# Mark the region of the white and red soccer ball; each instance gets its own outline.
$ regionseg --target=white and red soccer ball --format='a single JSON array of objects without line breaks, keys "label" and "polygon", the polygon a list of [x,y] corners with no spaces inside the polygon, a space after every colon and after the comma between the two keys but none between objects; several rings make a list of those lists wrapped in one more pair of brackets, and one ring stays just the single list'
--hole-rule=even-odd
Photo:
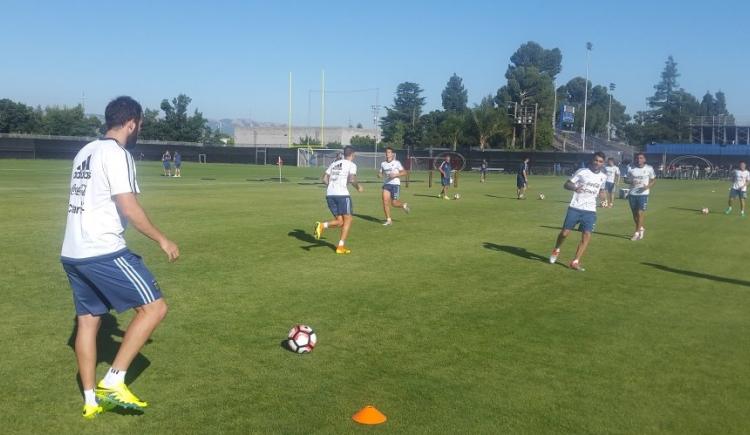
[{"label": "white and red soccer ball", "polygon": [[289,331],[287,345],[290,350],[300,354],[312,352],[317,342],[317,336],[314,330],[310,326],[302,324],[297,324]]},{"label": "white and red soccer ball", "polygon": [[709,214],[709,209],[704,207],[701,211],[702,213],[702,214],[706,215]]}]

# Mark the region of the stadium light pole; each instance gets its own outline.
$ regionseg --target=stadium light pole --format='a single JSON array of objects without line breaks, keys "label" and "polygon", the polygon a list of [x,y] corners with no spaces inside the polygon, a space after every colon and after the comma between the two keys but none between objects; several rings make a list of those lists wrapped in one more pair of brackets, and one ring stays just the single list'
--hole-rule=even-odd
[{"label": "stadium light pole", "polygon": [[609,98],[608,119],[608,123],[607,125],[608,129],[608,133],[607,140],[610,141],[611,139],[611,133],[612,127],[611,122],[611,118],[612,96],[612,92],[615,90],[616,86],[614,83],[610,83],[609,86],[610,93]]},{"label": "stadium light pole", "polygon": [[587,51],[586,58],[586,71],[585,88],[584,111],[583,125],[582,136],[582,151],[585,151],[586,135],[587,106],[588,87],[589,75],[589,61],[590,53],[592,49],[592,43],[587,41],[586,46]]}]

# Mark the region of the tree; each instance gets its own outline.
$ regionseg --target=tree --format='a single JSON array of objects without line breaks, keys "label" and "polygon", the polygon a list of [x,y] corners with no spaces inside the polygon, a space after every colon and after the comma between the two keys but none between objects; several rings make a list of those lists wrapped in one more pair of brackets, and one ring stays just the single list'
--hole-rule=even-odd
[{"label": "tree", "polygon": [[481,103],[473,108],[471,112],[471,118],[478,134],[480,148],[483,150],[488,147],[492,137],[501,133],[506,133],[511,129],[509,121],[502,110],[498,110],[495,106],[492,95],[482,98]]},{"label": "tree", "polygon": [[716,101],[711,93],[707,91],[705,95],[704,95],[700,104],[700,112],[701,116],[711,116],[716,114]]},{"label": "tree", "polygon": [[[546,50],[536,43],[531,41],[520,46],[510,59],[512,63],[508,68],[505,75],[508,84],[499,89],[495,98],[495,102],[499,107],[536,106],[537,110],[537,120],[549,119],[552,114],[554,102],[554,78],[560,72],[562,56],[559,49]],[[537,122],[536,131],[537,137],[536,142],[537,146],[545,147],[551,145],[553,136],[552,126],[545,122]],[[515,148],[515,139],[519,129],[525,128],[525,124],[514,124],[511,147]]]},{"label": "tree", "polygon": [[[386,107],[387,115],[381,119],[381,126],[384,141],[395,143],[402,141],[402,146],[414,146],[420,143],[422,132],[419,120],[421,115],[422,108],[425,102],[425,98],[421,96],[422,90],[418,84],[410,82],[402,82],[397,88],[393,106]],[[400,135],[397,141],[396,135]]]},{"label": "tree", "polygon": [[100,132],[102,124],[100,120],[93,116],[85,117],[83,106],[80,104],[72,108],[52,106],[46,108],[42,120],[41,130],[44,134],[62,136],[97,136]]},{"label": "tree", "polygon": [[354,146],[373,146],[373,148],[375,144],[375,140],[373,137],[367,136],[353,135],[350,140],[350,144]]},{"label": "tree", "polygon": [[468,94],[462,83],[462,79],[454,73],[449,79],[446,86],[441,95],[442,97],[442,105],[445,111],[450,112],[465,112],[467,109]]},{"label": "tree", "polygon": [[588,86],[588,94],[587,121],[586,128],[587,132],[606,136],[607,130],[607,122],[609,115],[611,96],[611,122],[616,130],[624,133],[625,127],[630,118],[625,112],[626,107],[610,94],[607,87],[599,85],[593,87],[591,82],[586,83],[585,77],[575,77],[557,89],[558,103],[573,106],[578,114],[574,121],[574,130],[581,131],[583,123],[584,92]]},{"label": "tree", "polygon": [[222,138],[226,139],[227,135],[218,135],[208,127],[207,121],[196,108],[192,116],[188,116],[188,107],[192,100],[187,95],[181,94],[170,102],[166,99],[162,100],[160,107],[164,114],[164,118],[159,118],[159,111],[146,108],[144,112],[144,118],[141,133],[141,138],[154,140],[196,142],[211,144],[223,144]]},{"label": "tree", "polygon": [[456,151],[458,144],[463,132],[464,132],[467,121],[466,112],[446,111],[446,115],[439,127],[439,130],[443,138],[445,138],[454,151]]},{"label": "tree", "polygon": [[17,103],[8,99],[0,99],[0,133],[32,133],[39,132],[41,125],[42,114],[41,110],[36,111],[31,107],[19,102]]}]

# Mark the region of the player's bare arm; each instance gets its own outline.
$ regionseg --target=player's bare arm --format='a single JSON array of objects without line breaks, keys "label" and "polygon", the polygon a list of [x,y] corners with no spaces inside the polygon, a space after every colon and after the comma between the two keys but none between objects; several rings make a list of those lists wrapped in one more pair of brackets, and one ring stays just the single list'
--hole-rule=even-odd
[{"label": "player's bare arm", "polygon": [[329,174],[325,173],[324,172],[323,179],[323,184],[327,186],[329,185],[330,178]]},{"label": "player's bare arm", "polygon": [[113,197],[119,212],[124,217],[140,232],[151,239],[157,242],[162,250],[166,253],[170,262],[177,260],[180,254],[177,245],[166,237],[150,220],[139,203],[135,194],[129,193],[118,194]]},{"label": "player's bare arm", "polygon": [[358,192],[363,192],[363,187],[358,181],[356,175],[350,175],[349,178],[349,183],[356,188]]}]

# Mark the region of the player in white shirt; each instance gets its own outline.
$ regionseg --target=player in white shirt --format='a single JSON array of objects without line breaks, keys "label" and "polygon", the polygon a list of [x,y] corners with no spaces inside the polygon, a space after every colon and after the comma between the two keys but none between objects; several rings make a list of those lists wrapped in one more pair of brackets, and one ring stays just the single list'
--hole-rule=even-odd
[{"label": "player in white shirt", "polygon": [[316,222],[314,228],[314,237],[319,240],[324,230],[333,227],[341,227],[341,235],[336,250],[336,254],[348,254],[352,252],[344,245],[351,227],[353,210],[351,198],[347,187],[350,183],[360,192],[364,191],[362,187],[356,180],[357,166],[353,161],[356,153],[351,146],[345,146],[343,159],[334,161],[326,170],[323,177],[323,182],[327,185],[326,200],[329,208],[334,217],[332,221]]},{"label": "player in white shirt", "polygon": [[577,225],[582,234],[581,241],[578,245],[574,259],[570,262],[569,268],[580,271],[586,270],[581,266],[580,261],[589,243],[596,221],[596,214],[597,198],[603,199],[603,190],[606,180],[606,174],[601,170],[604,163],[605,155],[601,152],[595,152],[588,167],[580,169],[562,186],[567,190],[573,191],[574,193],[566,214],[562,229],[558,235],[555,246],[549,259],[550,263],[555,264],[560,254],[560,249],[566,238]]},{"label": "player in white shirt", "polygon": [[655,173],[652,167],[646,163],[646,158],[644,153],[637,153],[635,156],[635,166],[629,166],[626,177],[630,186],[628,198],[635,226],[635,231],[630,240],[636,241],[643,239],[645,234],[645,229],[644,225],[646,212],[650,190],[655,183],[656,179]]},{"label": "player in white shirt", "polygon": [[391,147],[386,147],[385,152],[386,160],[382,162],[378,174],[378,178],[384,178],[384,182],[382,190],[382,199],[383,207],[386,219],[384,226],[392,225],[392,220],[390,210],[391,206],[402,209],[408,214],[410,210],[408,204],[399,200],[400,192],[400,177],[406,175],[407,173],[399,161],[395,159],[396,155]]},{"label": "player in white shirt", "polygon": [[750,180],[750,171],[747,170],[745,161],[739,161],[739,169],[735,169],[732,173],[732,185],[730,189],[728,204],[728,208],[725,210],[725,214],[729,214],[732,212],[734,199],[739,198],[741,209],[740,215],[744,218],[746,215],[745,211],[747,195],[747,187]]},{"label": "player in white shirt", "polygon": [[616,188],[620,178],[620,171],[613,158],[607,158],[607,165],[603,169],[607,177],[605,185],[606,196],[607,206],[611,209],[613,206],[615,196],[613,192]]},{"label": "player in white shirt", "polygon": [[[128,149],[136,144],[143,117],[141,105],[129,97],[118,97],[109,103],[105,111],[107,131],[105,138],[91,142],[82,148],[75,157],[71,176],[69,205],[61,261],[72,288],[77,317],[75,349],[84,397],[83,417],[89,419],[104,411],[100,403],[132,409],[143,409],[148,405],[136,397],[124,383],[125,373],[133,360],[168,310],[156,281],[139,256],[128,250],[123,235],[128,222],[140,232],[158,243],[170,262],[180,257],[178,247],[168,239],[153,225],[140,205],[136,196],[139,192],[133,159]],[[105,377],[95,386],[97,355],[96,339],[102,316],[112,308],[120,312],[133,308],[135,313],[112,364]]]}]

